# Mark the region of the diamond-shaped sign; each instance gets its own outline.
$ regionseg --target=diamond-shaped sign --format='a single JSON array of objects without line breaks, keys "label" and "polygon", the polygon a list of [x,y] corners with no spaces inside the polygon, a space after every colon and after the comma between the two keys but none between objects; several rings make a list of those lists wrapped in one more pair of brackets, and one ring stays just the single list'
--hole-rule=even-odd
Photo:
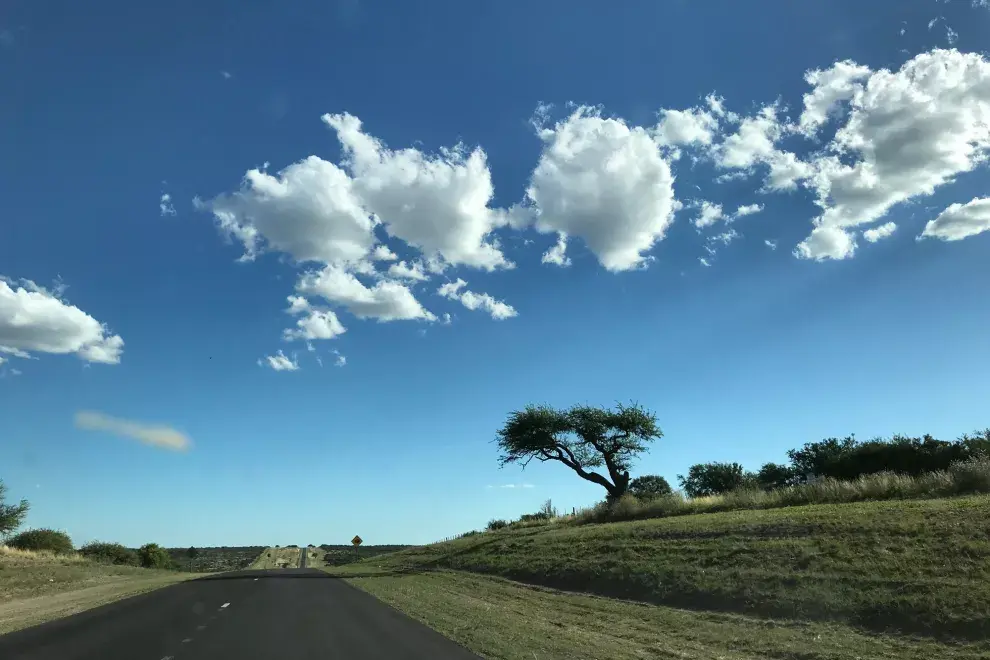
[{"label": "diamond-shaped sign", "polygon": [[359,546],[363,541],[360,536],[356,535],[352,540],[352,544],[355,546]]}]

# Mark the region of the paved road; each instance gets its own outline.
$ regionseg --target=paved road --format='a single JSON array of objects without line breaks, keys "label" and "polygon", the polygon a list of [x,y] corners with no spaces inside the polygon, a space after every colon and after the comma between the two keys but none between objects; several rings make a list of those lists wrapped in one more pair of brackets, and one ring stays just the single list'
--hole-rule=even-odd
[{"label": "paved road", "polygon": [[307,559],[308,551],[306,547],[302,547],[301,550],[299,565],[300,568],[307,568]]},{"label": "paved road", "polygon": [[4,660],[428,660],[480,660],[475,655],[354,587],[315,569],[284,569],[265,571],[243,571],[190,581],[90,610],[68,618],[0,636],[0,657]]}]

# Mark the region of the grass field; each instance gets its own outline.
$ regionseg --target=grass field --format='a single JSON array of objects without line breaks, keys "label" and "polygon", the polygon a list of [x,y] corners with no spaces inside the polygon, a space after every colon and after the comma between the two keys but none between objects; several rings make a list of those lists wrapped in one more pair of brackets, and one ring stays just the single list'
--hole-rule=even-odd
[{"label": "grass field", "polygon": [[[990,647],[986,642],[949,644],[930,639],[871,634],[841,624],[765,619],[718,612],[700,612],[532,587],[495,577],[450,571],[350,578],[349,582],[420,621],[485,658],[503,660],[621,660],[663,659],[676,660],[765,660],[893,660],[974,660],[987,657]],[[339,575],[361,575],[361,564],[328,569]]]},{"label": "grass field", "polygon": [[177,565],[188,571],[204,573],[219,572],[244,569],[253,564],[266,548],[262,546],[249,546],[245,547],[211,547],[197,548],[197,556],[190,561],[187,548],[170,548],[166,549]]},{"label": "grass field", "polygon": [[331,566],[344,565],[383,554],[391,553],[411,547],[407,545],[362,545],[356,547],[352,545],[325,545],[318,546],[324,551],[323,560],[326,565]]},{"label": "grass field", "polygon": [[114,566],[95,563],[76,555],[55,555],[8,549],[0,545],[0,634],[71,614],[102,604],[178,582],[196,576],[175,571],[160,571],[124,566]]},{"label": "grass field", "polygon": [[[330,570],[349,575],[368,575],[356,584],[412,611],[422,608],[420,618],[430,618],[429,590],[457,590],[465,576],[432,572],[449,569],[503,577],[529,584],[626,599],[694,611],[696,616],[747,622],[745,626],[769,630],[767,640],[796,626],[829,627],[855,650],[859,638],[881,632],[898,633],[903,644],[921,649],[951,638],[962,641],[931,657],[944,657],[954,648],[965,655],[977,647],[990,654],[986,640],[990,634],[990,496],[972,496],[946,499],[855,503],[720,513],[591,525],[548,524],[476,535],[441,544],[418,547]],[[523,586],[498,586],[498,592],[506,598],[534,599]],[[820,657],[790,655],[782,636],[779,657]],[[551,608],[552,596],[537,599]],[[599,614],[589,609],[587,625]]]}]

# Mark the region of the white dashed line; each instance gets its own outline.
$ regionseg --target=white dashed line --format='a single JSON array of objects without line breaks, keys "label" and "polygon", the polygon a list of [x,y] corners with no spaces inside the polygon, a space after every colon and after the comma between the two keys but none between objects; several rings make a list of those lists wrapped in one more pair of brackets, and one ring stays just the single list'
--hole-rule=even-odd
[{"label": "white dashed line", "polygon": [[183,644],[188,643],[192,641],[192,638],[186,638],[182,640],[182,642]]},{"label": "white dashed line", "polygon": [[226,608],[231,604],[228,602],[222,605],[220,609],[222,609]]}]

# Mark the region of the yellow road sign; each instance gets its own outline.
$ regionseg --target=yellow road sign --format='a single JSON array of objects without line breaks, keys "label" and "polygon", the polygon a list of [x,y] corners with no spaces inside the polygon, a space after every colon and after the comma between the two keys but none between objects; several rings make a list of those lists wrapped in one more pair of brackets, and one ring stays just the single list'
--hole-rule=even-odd
[{"label": "yellow road sign", "polygon": [[356,535],[352,540],[352,544],[355,546],[359,546],[363,541],[360,536]]}]

